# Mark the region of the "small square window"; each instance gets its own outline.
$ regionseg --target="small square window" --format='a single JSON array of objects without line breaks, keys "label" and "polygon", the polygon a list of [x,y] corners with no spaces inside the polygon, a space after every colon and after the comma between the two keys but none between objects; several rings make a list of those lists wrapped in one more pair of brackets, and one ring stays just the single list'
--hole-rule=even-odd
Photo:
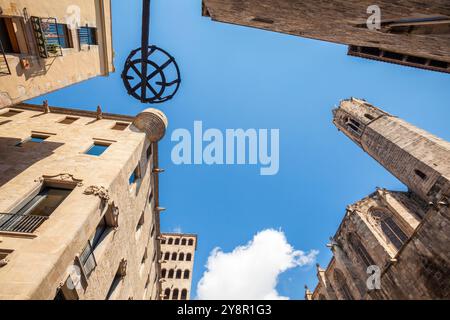
[{"label": "small square window", "polygon": [[88,149],[85,153],[86,154],[94,156],[99,156],[103,154],[107,149],[110,146],[106,144],[101,144],[96,142],[95,144]]},{"label": "small square window", "polygon": [[137,182],[140,178],[140,171],[139,164],[132,173],[129,178],[129,184],[131,185]]},{"label": "small square window", "polygon": [[33,135],[29,138],[28,138],[17,144],[15,145],[18,147],[22,147],[24,144],[29,143],[42,143],[50,136],[38,135]]},{"label": "small square window", "polygon": [[75,117],[71,117],[69,116],[65,118],[58,123],[65,124],[71,124],[78,120],[80,118]]},{"label": "small square window", "polygon": [[22,113],[22,111],[14,110],[10,110],[1,114],[0,115],[2,117],[11,117],[20,113]]},{"label": "small square window", "polygon": [[129,125],[129,123],[117,122],[116,122],[114,126],[113,125],[112,130],[116,130],[121,131],[125,130]]}]

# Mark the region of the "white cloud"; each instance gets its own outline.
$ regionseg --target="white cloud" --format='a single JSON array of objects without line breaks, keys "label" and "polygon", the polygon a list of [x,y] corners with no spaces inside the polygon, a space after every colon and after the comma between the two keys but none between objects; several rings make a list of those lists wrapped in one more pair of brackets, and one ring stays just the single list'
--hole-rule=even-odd
[{"label": "white cloud", "polygon": [[205,272],[197,287],[198,299],[235,299],[239,300],[262,299],[288,299],[288,297],[280,296],[276,289],[279,275],[289,269],[314,263],[318,251],[312,250],[307,253],[293,248],[288,242],[283,232],[270,229],[257,233],[251,241],[245,245],[236,247],[231,253],[225,253],[219,248],[215,248],[211,253],[208,259]]}]

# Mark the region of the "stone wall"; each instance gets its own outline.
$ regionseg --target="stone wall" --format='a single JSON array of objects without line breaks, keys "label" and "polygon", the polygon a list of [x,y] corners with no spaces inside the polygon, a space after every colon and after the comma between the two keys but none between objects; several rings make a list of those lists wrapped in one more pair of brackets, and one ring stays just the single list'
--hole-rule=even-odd
[{"label": "stone wall", "polygon": [[[157,167],[157,142],[151,143],[147,136],[131,124],[133,117],[103,114],[102,119],[98,119],[95,112],[73,110],[72,115],[78,119],[70,124],[59,123],[72,112],[68,108],[59,114],[55,108],[50,108],[50,113],[39,112],[39,106],[19,105],[13,109],[22,112],[11,117],[1,117],[7,109],[0,109],[0,152],[0,212],[15,212],[31,194],[45,184],[60,185],[66,183],[72,184],[74,189],[64,201],[38,229],[31,234],[12,232],[0,232],[0,251],[8,250],[7,264],[0,268],[0,299],[54,299],[60,287],[64,288],[69,276],[74,277],[72,270],[80,265],[76,262],[103,216],[110,213],[109,208],[114,208],[118,214],[118,226],[109,226],[94,254],[97,265],[88,278],[81,277],[82,286],[74,290],[65,290],[72,296],[67,298],[90,299],[104,299],[109,292],[119,266],[126,266],[123,271],[124,276],[112,296],[113,299],[160,299],[159,264],[160,248],[159,243],[158,178],[153,169]],[[101,156],[95,156],[85,154],[95,141],[107,142],[111,145]],[[24,143],[22,147],[15,146],[34,133],[48,134],[49,138],[41,143]],[[130,184],[129,177],[137,167],[141,168],[139,182]],[[122,131],[111,129],[119,121],[130,125]],[[153,152],[147,153],[151,144]]]}]

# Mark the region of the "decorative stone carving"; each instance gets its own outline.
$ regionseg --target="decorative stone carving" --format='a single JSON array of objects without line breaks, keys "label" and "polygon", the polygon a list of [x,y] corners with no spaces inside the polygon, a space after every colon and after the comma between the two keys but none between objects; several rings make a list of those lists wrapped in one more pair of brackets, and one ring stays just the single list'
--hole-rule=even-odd
[{"label": "decorative stone carving", "polygon": [[109,202],[110,199],[109,192],[105,187],[101,186],[89,186],[84,192],[85,195],[92,195],[97,196],[101,199],[105,201]]},{"label": "decorative stone carving", "polygon": [[43,103],[43,112],[46,114],[50,113],[50,109],[49,107],[48,100],[44,100]]},{"label": "decorative stone carving", "polygon": [[116,206],[115,206],[114,202],[112,202],[108,204],[108,208],[106,213],[105,216],[106,222],[108,226],[113,228],[117,228],[119,224],[119,208]]},{"label": "decorative stone carving", "polygon": [[35,182],[39,182],[42,183],[46,181],[54,181],[69,184],[73,184],[77,186],[78,187],[82,187],[83,185],[82,180],[80,179],[76,179],[72,174],[64,173],[59,173],[61,174],[53,175],[44,175],[35,180]]},{"label": "decorative stone carving", "polygon": [[96,117],[97,120],[102,120],[103,118],[103,113],[101,107],[102,106],[97,106]]}]

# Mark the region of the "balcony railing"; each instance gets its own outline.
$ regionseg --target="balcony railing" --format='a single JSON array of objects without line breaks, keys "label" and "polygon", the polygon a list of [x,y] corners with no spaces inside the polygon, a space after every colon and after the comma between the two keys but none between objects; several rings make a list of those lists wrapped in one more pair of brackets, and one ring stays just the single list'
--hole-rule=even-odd
[{"label": "balcony railing", "polygon": [[49,218],[47,216],[27,215],[12,214],[6,213],[0,213],[0,231],[12,232],[27,233],[32,233],[44,222]]},{"label": "balcony railing", "polygon": [[42,18],[34,16],[30,18],[35,37],[37,44],[40,58],[46,58],[62,56],[63,54],[62,49],[61,38],[65,35],[59,34],[59,30],[58,25],[56,18]]},{"label": "balcony railing", "polygon": [[0,75],[10,75],[11,73],[5,53],[3,45],[0,39]]}]

